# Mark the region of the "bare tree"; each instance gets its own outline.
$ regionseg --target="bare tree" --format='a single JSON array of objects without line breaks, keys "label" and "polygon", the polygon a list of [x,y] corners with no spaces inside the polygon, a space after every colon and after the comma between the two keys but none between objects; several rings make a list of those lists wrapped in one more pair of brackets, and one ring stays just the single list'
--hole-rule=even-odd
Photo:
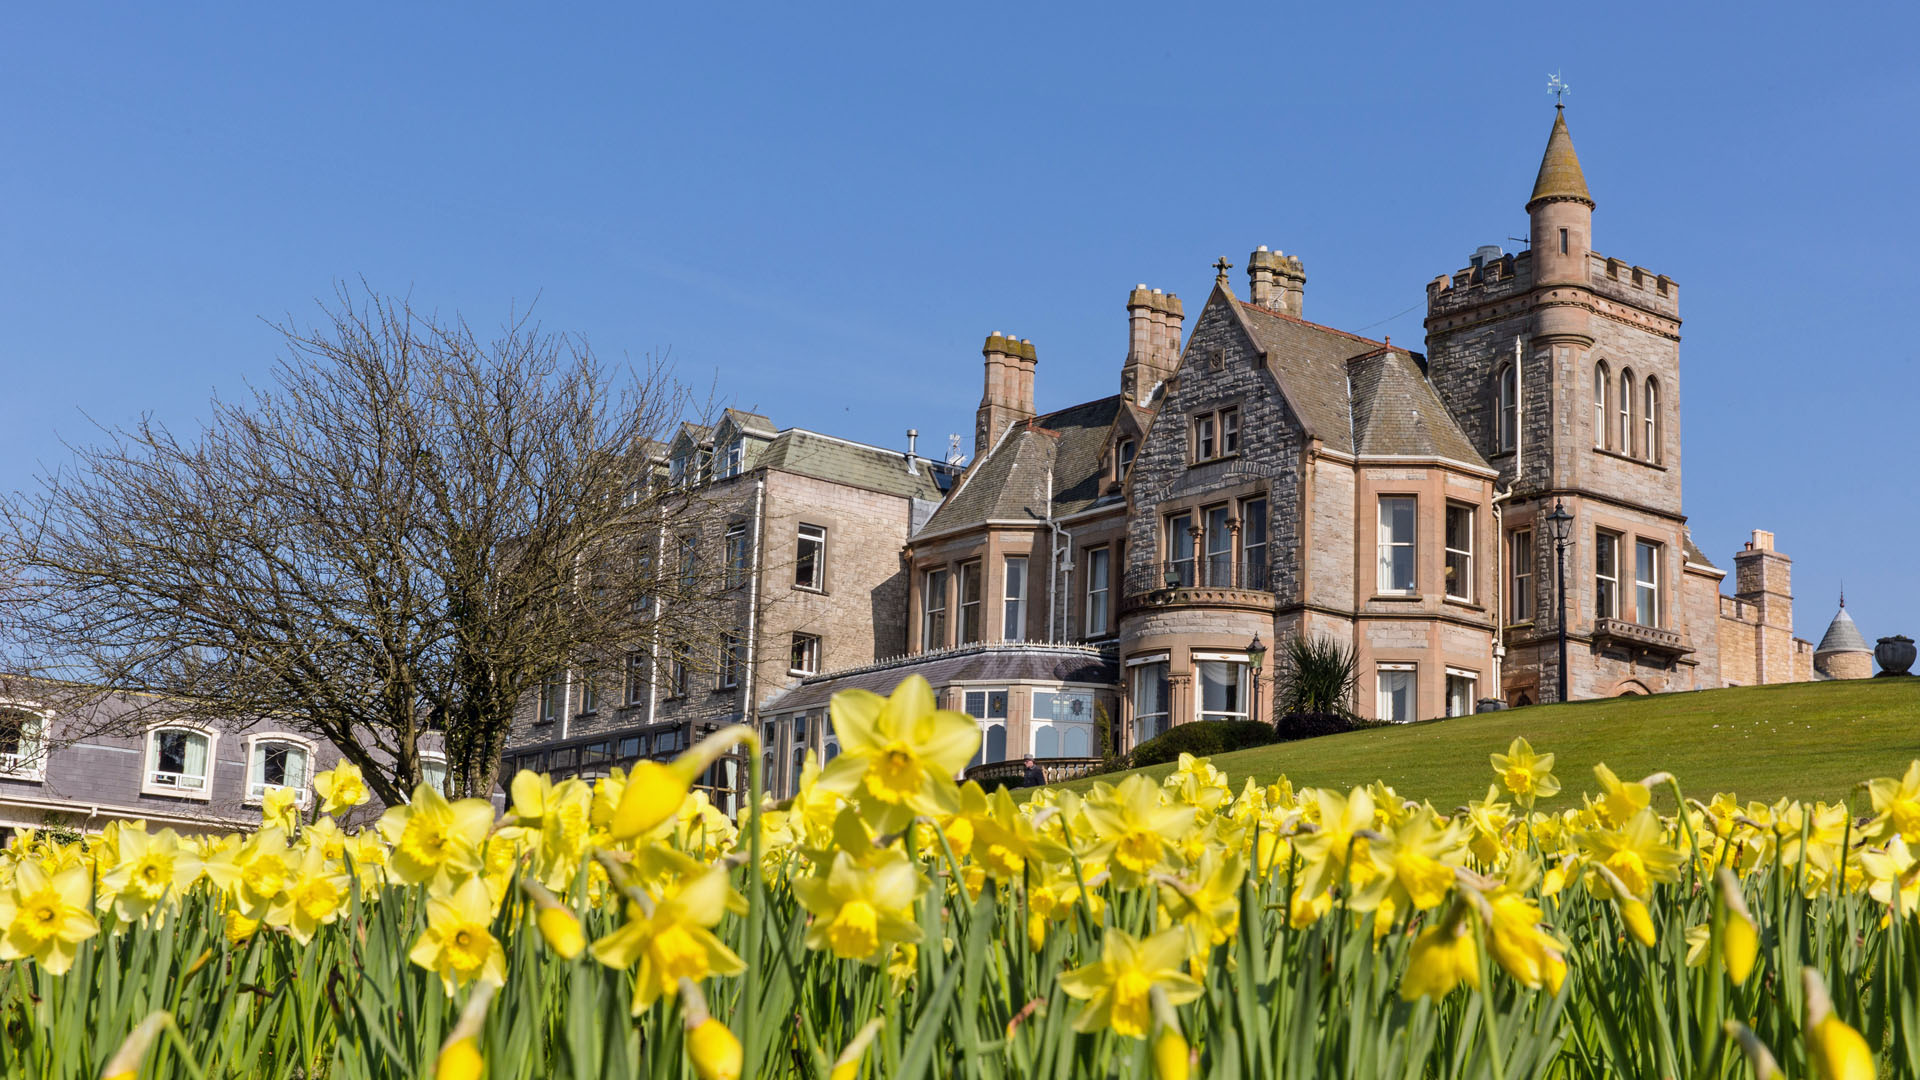
[{"label": "bare tree", "polygon": [[444,733],[452,792],[490,793],[516,710],[548,673],[578,664],[602,668],[652,636],[704,656],[720,633],[708,601],[724,589],[717,566],[690,565],[662,546],[703,527],[699,507],[664,482],[659,441],[691,403],[662,360],[609,368],[579,339],[545,332],[521,315],[492,338],[415,311],[403,300],[340,290],[315,330],[278,325],[287,345],[268,386],[239,401],[213,400],[209,422],[184,438],[151,417],[73,450],[74,461],[0,507],[0,618],[14,667],[84,685],[160,694],[170,715],[221,725],[272,716],[336,743],[385,802],[400,802],[420,778],[419,739],[427,729]]}]

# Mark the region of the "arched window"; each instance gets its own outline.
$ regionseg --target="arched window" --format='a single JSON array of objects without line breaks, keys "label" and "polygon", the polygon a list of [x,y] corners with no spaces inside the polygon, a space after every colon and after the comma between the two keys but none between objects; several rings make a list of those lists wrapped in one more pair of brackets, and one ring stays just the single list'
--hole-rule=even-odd
[{"label": "arched window", "polygon": [[1659,393],[1657,383],[1653,377],[1649,376],[1645,384],[1643,425],[1645,434],[1645,456],[1648,461],[1657,463],[1660,459],[1661,444],[1659,422]]},{"label": "arched window", "polygon": [[1630,456],[1634,456],[1634,432],[1632,411],[1635,394],[1635,383],[1631,369],[1624,369],[1621,376],[1618,399],[1619,421],[1619,451]]},{"label": "arched window", "polygon": [[313,749],[307,740],[277,733],[253,736],[249,741],[247,803],[260,801],[268,789],[286,787],[296,790],[299,805],[304,806],[308,801],[307,786],[312,775]]},{"label": "arched window", "polygon": [[215,736],[211,732],[180,726],[163,726],[149,730],[146,736],[146,767],[142,784],[142,793],[179,796],[207,799],[210,793]]},{"label": "arched window", "polygon": [[0,776],[10,780],[44,781],[48,714],[42,711],[0,704]]},{"label": "arched window", "polygon": [[1607,403],[1611,380],[1605,362],[1597,362],[1594,369],[1593,385],[1594,395],[1594,434],[1596,448],[1605,449],[1608,442]]},{"label": "arched window", "polygon": [[1513,450],[1516,444],[1518,423],[1517,370],[1512,364],[1503,365],[1498,375],[1497,390],[1497,442],[1500,453]]}]

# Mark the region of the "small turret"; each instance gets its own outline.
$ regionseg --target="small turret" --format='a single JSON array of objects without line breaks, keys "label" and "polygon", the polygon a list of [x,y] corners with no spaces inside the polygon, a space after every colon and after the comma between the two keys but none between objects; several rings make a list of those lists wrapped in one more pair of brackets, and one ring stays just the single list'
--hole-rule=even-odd
[{"label": "small turret", "polygon": [[1841,594],[1839,609],[1814,653],[1813,660],[1815,671],[1832,679],[1869,679],[1873,673],[1873,652],[1845,607],[1844,593]]},{"label": "small turret", "polygon": [[1556,115],[1533,190],[1526,207],[1531,222],[1531,251],[1537,284],[1587,284],[1587,257],[1592,247],[1591,224],[1594,202],[1590,194],[1561,107],[1556,106]]}]

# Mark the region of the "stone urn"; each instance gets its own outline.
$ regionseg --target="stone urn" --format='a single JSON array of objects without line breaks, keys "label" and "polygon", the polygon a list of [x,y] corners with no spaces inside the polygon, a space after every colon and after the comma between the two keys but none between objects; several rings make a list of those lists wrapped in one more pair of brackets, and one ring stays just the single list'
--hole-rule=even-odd
[{"label": "stone urn", "polygon": [[1910,670],[1916,659],[1916,645],[1912,638],[1901,635],[1879,638],[1873,654],[1881,669],[1879,676],[1904,676],[1912,674]]}]

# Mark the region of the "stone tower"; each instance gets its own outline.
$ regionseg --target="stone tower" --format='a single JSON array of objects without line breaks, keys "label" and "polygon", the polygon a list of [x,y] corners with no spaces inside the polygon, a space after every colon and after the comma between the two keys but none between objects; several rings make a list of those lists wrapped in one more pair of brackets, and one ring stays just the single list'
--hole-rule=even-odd
[{"label": "stone tower", "polygon": [[1871,678],[1873,674],[1873,651],[1846,610],[1843,593],[1840,599],[1839,609],[1814,653],[1814,669],[1831,679],[1860,679]]},{"label": "stone tower", "polygon": [[1689,558],[1681,504],[1678,287],[1671,279],[1595,252],[1592,223],[1595,207],[1562,110],[1558,107],[1526,208],[1531,222],[1529,250],[1509,255],[1490,245],[1479,250],[1466,268],[1435,278],[1428,286],[1427,340],[1430,378],[1475,446],[1499,472],[1501,532],[1499,597],[1507,655],[1502,665],[1502,696],[1511,702],[1556,700],[1558,693],[1558,611],[1554,547],[1548,537],[1547,516],[1558,502],[1574,517],[1566,549],[1569,698],[1687,689],[1716,681],[1717,573]]}]

